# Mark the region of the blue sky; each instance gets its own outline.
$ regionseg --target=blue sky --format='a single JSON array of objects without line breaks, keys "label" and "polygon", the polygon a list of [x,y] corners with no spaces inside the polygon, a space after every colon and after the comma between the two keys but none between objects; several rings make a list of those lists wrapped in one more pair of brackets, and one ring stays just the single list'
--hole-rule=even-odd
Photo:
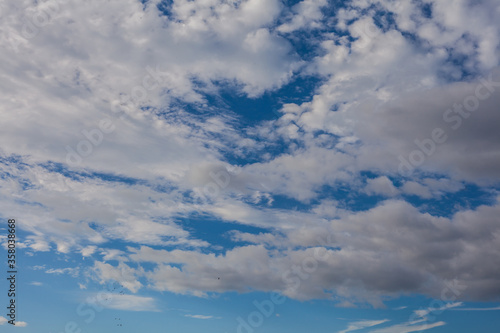
[{"label": "blue sky", "polygon": [[[495,0],[363,0],[341,1],[313,0],[148,0],[93,1],[48,0],[44,1],[6,1],[0,5],[0,90],[0,227],[1,255],[7,277],[7,219],[17,219],[17,326],[8,324],[5,311],[0,314],[1,332],[88,332],[327,333],[477,332],[497,332],[500,321],[500,131],[500,46],[499,3]],[[1,308],[9,303],[7,279],[1,278]]]}]

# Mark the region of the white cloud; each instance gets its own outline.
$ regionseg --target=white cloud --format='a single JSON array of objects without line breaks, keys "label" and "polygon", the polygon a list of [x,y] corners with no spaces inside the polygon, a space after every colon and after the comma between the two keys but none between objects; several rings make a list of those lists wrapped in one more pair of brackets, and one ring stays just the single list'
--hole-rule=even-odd
[{"label": "white cloud", "polygon": [[451,303],[446,303],[443,305],[437,308],[430,308],[418,310],[413,311],[418,317],[422,318],[426,318],[429,314],[434,312],[439,313],[446,310],[455,308],[463,305],[463,303],[461,302],[449,302]]},{"label": "white cloud", "polygon": [[105,261],[116,260],[122,262],[128,261],[127,257],[125,256],[125,252],[117,249],[102,249],[100,253],[103,257],[104,262]]},{"label": "white cloud", "polygon": [[204,320],[208,319],[212,319],[214,318],[213,316],[201,315],[192,315],[188,314],[184,316],[187,317],[198,319],[204,319]]},{"label": "white cloud", "polygon": [[[27,322],[21,321],[15,321],[15,327],[26,327],[28,325]],[[2,316],[0,316],[0,326],[8,323],[8,319]]]},{"label": "white cloud", "polygon": [[[125,256],[133,263],[149,262],[157,265],[152,270],[134,269],[122,263],[116,266],[96,262],[96,267],[104,267],[100,276],[101,280],[117,279],[138,287],[143,284],[139,281],[145,277],[151,287],[157,290],[200,296],[206,296],[208,292],[213,292],[261,290],[266,291],[279,290],[289,297],[297,299],[328,298],[333,291],[341,302],[352,304],[367,302],[375,306],[382,306],[380,295],[396,296],[408,292],[417,292],[438,298],[450,287],[457,300],[468,298],[487,300],[495,293],[494,285],[483,281],[495,281],[498,277],[491,264],[498,256],[498,237],[492,237],[498,228],[495,217],[500,206],[481,206],[474,210],[459,211],[450,218],[438,217],[423,213],[402,200],[388,200],[368,211],[354,212],[343,211],[339,217],[325,224],[322,220],[316,221],[306,214],[298,217],[301,222],[308,221],[308,226],[281,229],[284,235],[231,233],[236,240],[253,242],[257,245],[237,247],[218,255],[191,250],[158,250],[145,246],[139,248],[129,247]],[[314,259],[315,263],[313,272],[303,279],[292,273],[284,277],[285,273],[295,266],[299,267]],[[446,309],[461,304],[457,302],[447,304]],[[283,219],[291,219],[293,215],[284,215]],[[452,283],[448,281],[450,276],[457,280]],[[322,253],[322,259],[317,259],[317,253]],[[304,248],[291,250],[298,246]]]},{"label": "white cloud", "polygon": [[390,320],[385,319],[383,320],[366,320],[354,322],[349,324],[347,329],[339,331],[339,333],[345,333],[362,329],[379,325],[389,321]]},{"label": "white cloud", "polygon": [[500,311],[500,307],[490,307],[488,308],[459,308],[453,309],[451,310],[458,311]]},{"label": "white cloud", "polygon": [[370,333],[401,333],[418,332],[428,330],[433,328],[442,326],[446,325],[446,323],[442,321],[441,321],[433,323],[420,325],[416,325],[400,324],[392,326],[385,328],[370,331]]},{"label": "white cloud", "polygon": [[91,256],[97,249],[97,247],[95,246],[88,246],[84,248],[81,251],[82,256],[85,257]]},{"label": "white cloud", "polygon": [[151,297],[145,297],[133,295],[119,294],[114,294],[110,293],[104,296],[95,295],[94,297],[99,300],[99,304],[106,308],[111,309],[126,311],[147,312],[155,312],[159,311],[157,307],[155,299]]},{"label": "white cloud", "polygon": [[367,184],[364,190],[369,194],[375,194],[387,196],[389,197],[397,195],[399,192],[392,182],[387,176],[382,176],[377,178],[367,180]]},{"label": "white cloud", "polygon": [[290,33],[296,30],[306,28],[318,28],[322,26],[320,22],[324,16],[321,9],[327,5],[327,0],[303,0],[294,6],[292,9],[293,14],[289,22],[283,24],[276,29],[281,32],[286,33]]},{"label": "white cloud", "polygon": [[412,181],[407,181],[409,182],[405,182],[402,188],[402,191],[406,194],[415,195],[424,198],[428,199],[432,197],[432,195],[428,188],[416,182]]},{"label": "white cloud", "polygon": [[[160,16],[154,2],[145,3],[129,1],[91,2],[84,6],[60,4],[48,24],[42,27],[36,37],[27,39],[22,36],[23,16],[43,10],[43,5],[23,7],[3,6],[5,19],[0,28],[10,33],[1,35],[0,43],[6,47],[1,68],[5,92],[0,99],[1,109],[14,111],[2,115],[0,123],[8,131],[1,134],[2,156],[20,155],[29,167],[20,169],[14,164],[1,166],[11,172],[12,178],[2,181],[1,200],[19,218],[27,221],[25,227],[34,233],[29,239],[31,248],[36,251],[49,251],[54,244],[58,252],[67,253],[82,243],[103,244],[108,236],[154,244],[186,244],[192,246],[207,246],[203,242],[187,239],[187,233],[168,221],[158,222],[158,215],[144,217],[143,211],[167,213],[178,214],[176,204],[190,185],[185,179],[191,168],[204,162],[219,163],[221,157],[217,149],[229,141],[238,145],[244,140],[230,125],[232,119],[223,115],[200,119],[185,112],[179,103],[193,103],[198,107],[208,108],[201,93],[217,93],[215,82],[239,86],[238,91],[252,97],[283,86],[302,62],[292,51],[290,43],[268,28],[283,10],[279,1],[250,0],[239,3],[220,1],[194,2],[174,1],[170,16]],[[90,145],[91,153],[83,159],[80,165],[69,165],[70,169],[117,174],[117,161],[129,161],[121,164],[119,172],[127,177],[140,179],[151,184],[167,184],[173,187],[173,192],[160,194],[150,189],[108,183],[83,177],[75,179],[40,167],[36,163],[61,163],[67,166],[67,146],[74,150],[89,140],[100,143]],[[110,133],[96,132],[102,119],[109,119],[116,129]],[[132,230],[140,218],[148,227],[146,231]],[[15,52],[11,43],[12,36],[24,40]],[[23,179],[35,185],[30,192],[23,191]],[[156,198],[155,208],[142,206],[152,197]],[[87,226],[91,220],[104,228],[97,231]],[[23,195],[23,204],[32,204],[29,210],[15,198]],[[122,102],[118,115],[112,109]],[[128,95],[135,103],[123,102]],[[171,116],[159,115],[165,111],[172,112]],[[153,111],[141,110],[147,106]]]},{"label": "white cloud", "polygon": [[[358,39],[351,44],[346,38],[332,34],[327,35],[322,42],[323,53],[309,67],[309,71],[325,77],[326,81],[316,92],[312,100],[299,105],[287,104],[282,111],[295,110],[285,114],[276,124],[280,125],[281,133],[291,138],[296,138],[295,134],[286,134],[289,124],[297,124],[305,133],[298,137],[307,145],[317,144],[317,140],[307,134],[320,129],[342,137],[336,147],[356,158],[351,168],[361,170],[380,170],[385,173],[397,173],[399,155],[407,159],[409,154],[418,148],[414,140],[425,141],[436,127],[443,127],[448,138],[445,143],[437,145],[435,151],[421,167],[424,171],[448,175],[457,180],[480,182],[495,181],[498,177],[495,158],[499,140],[489,124],[496,123],[499,88],[486,100],[480,102],[479,110],[474,113],[474,117],[463,119],[463,125],[456,131],[450,129],[449,124],[443,120],[444,113],[456,103],[462,103],[477,92],[479,81],[450,85],[450,81],[462,80],[462,70],[486,77],[492,73],[495,82],[500,82],[496,67],[500,58],[497,50],[498,36],[500,28],[491,13],[498,11],[499,5],[493,1],[472,4],[464,1],[453,2],[453,9],[449,11],[450,2],[432,2],[433,16],[427,19],[416,4],[386,1],[354,1],[348,8],[337,11],[338,27]],[[445,30],[428,37],[426,45],[419,45],[405,37],[401,32],[419,33],[428,27],[440,25]],[[396,26],[381,18],[374,24],[375,11],[380,5],[395,14]],[[462,57],[467,58],[463,66],[451,64],[449,58]],[[427,198],[439,195],[438,191],[418,192]],[[483,51],[476,52],[475,43],[485,44]],[[352,144],[345,144],[343,138],[356,138]],[[345,171],[334,164],[332,173]],[[464,26],[462,19],[471,23]],[[474,17],[464,13],[476,13]]]},{"label": "white cloud", "polygon": [[128,266],[124,263],[120,262],[117,267],[112,266],[109,264],[95,261],[93,269],[97,275],[97,279],[103,284],[107,281],[116,281],[125,288],[126,288],[132,292],[135,293],[142,287],[142,283],[138,281],[137,276],[141,274],[140,270],[136,270]]},{"label": "white cloud", "polygon": [[80,273],[80,268],[77,267],[73,268],[70,267],[66,268],[60,268],[54,269],[56,268],[51,268],[46,270],[45,273],[50,274],[54,274],[58,275],[67,274],[72,276],[73,277],[77,277]]}]

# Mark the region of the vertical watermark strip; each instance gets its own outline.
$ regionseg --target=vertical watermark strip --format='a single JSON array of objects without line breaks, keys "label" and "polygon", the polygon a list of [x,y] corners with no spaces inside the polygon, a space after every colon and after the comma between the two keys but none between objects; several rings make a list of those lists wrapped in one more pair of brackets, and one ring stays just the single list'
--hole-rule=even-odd
[{"label": "vertical watermark strip", "polygon": [[17,299],[16,292],[17,269],[16,248],[16,223],[15,219],[8,219],[7,252],[7,279],[9,283],[7,294],[9,302],[8,303],[6,317],[11,318],[8,320],[8,324],[15,325],[16,317],[16,303]]}]

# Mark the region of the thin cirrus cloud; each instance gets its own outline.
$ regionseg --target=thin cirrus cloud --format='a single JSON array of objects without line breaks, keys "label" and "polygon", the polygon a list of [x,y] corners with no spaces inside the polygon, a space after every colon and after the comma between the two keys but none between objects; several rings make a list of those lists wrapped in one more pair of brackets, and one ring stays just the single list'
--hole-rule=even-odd
[{"label": "thin cirrus cloud", "polygon": [[354,331],[379,325],[385,323],[389,321],[388,319],[383,319],[385,320],[365,320],[354,322],[349,324],[347,329],[337,332],[340,333],[345,333]]},{"label": "thin cirrus cloud", "polygon": [[430,307],[426,309],[421,309],[413,311],[415,316],[410,317],[415,319],[403,324],[398,324],[391,326],[374,330],[369,332],[376,333],[392,333],[401,332],[405,333],[410,332],[419,332],[446,325],[446,322],[440,321],[435,322],[435,316],[432,321],[428,318],[430,314],[439,314],[447,310],[457,310],[464,304],[461,302],[454,302],[444,303],[443,301],[443,305],[437,308]]},{"label": "thin cirrus cloud", "polygon": [[438,327],[446,325],[446,323],[442,321],[441,321],[430,324],[416,325],[404,324],[400,324],[392,326],[371,331],[369,332],[372,333],[402,333],[419,332],[429,330]]},{"label": "thin cirrus cloud", "polygon": [[500,307],[486,307],[484,308],[461,308],[453,309],[451,310],[458,311],[500,311]]},{"label": "thin cirrus cloud", "polygon": [[430,313],[435,312],[441,312],[450,309],[456,308],[461,306],[464,304],[461,302],[449,302],[438,308],[430,308],[418,310],[415,310],[414,313],[420,318],[426,318]]},{"label": "thin cirrus cloud", "polygon": [[148,312],[154,312],[158,311],[155,299],[151,297],[146,297],[134,295],[120,294],[114,294],[110,293],[109,295],[94,295],[93,298],[101,299],[98,297],[105,298],[99,302],[102,306],[108,309],[120,310],[125,311]]},{"label": "thin cirrus cloud", "polygon": [[189,317],[190,318],[206,320],[209,319],[216,319],[216,318],[212,316],[202,315],[196,315],[186,314],[185,317]]}]

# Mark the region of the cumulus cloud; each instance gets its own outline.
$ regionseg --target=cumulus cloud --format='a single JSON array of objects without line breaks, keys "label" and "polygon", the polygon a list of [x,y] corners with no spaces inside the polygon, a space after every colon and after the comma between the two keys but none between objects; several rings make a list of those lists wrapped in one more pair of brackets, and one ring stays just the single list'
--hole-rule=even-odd
[{"label": "cumulus cloud", "polygon": [[[499,259],[496,218],[499,208],[498,201],[495,206],[482,206],[475,210],[461,211],[449,218],[439,217],[419,212],[416,208],[401,200],[389,200],[368,211],[344,213],[338,218],[321,227],[322,221],[315,229],[291,231],[282,240],[263,234],[253,238],[240,233],[233,236],[260,244],[234,248],[220,255],[182,250],[158,250],[145,246],[139,248],[129,247],[127,255],[131,262],[156,264],[152,270],[134,269],[121,263],[118,267],[96,262],[102,280],[122,278],[122,284],[140,286],[143,278],[154,289],[204,297],[207,293],[230,291],[247,292],[251,290],[278,291],[295,299],[329,298],[349,302],[368,302],[375,306],[382,306],[380,296],[385,295],[397,296],[405,293],[421,293],[437,298],[452,294],[455,300],[492,300],[498,298],[497,275],[491,265]],[[306,249],[290,249],[290,244],[299,244]]]},{"label": "cumulus cloud", "polygon": [[[330,142],[354,159],[352,170],[379,170],[385,173],[405,174],[416,170],[451,175],[454,179],[487,183],[498,179],[495,156],[498,149],[496,133],[490,125],[496,122],[500,78],[498,74],[498,38],[488,38],[485,31],[496,36],[499,30],[490,13],[498,11],[498,4],[488,0],[480,5],[465,2],[453,2],[453,10],[447,9],[447,4],[431,1],[432,15],[427,18],[415,3],[404,4],[387,1],[353,1],[337,12],[337,27],[356,39],[351,42],[341,35],[331,34],[320,43],[324,51],[309,67],[310,71],[324,76],[327,80],[316,92],[312,100],[298,105],[289,103],[281,110],[285,113],[277,124],[284,130],[295,123],[304,133],[298,137],[310,146],[319,144],[317,137],[308,134],[317,131],[325,131],[342,138],[331,138]],[[427,43],[416,43],[401,32],[417,34],[431,25],[440,26],[438,33],[423,38]],[[333,173],[345,171],[344,167],[332,163]],[[394,13],[394,24],[387,19],[386,13]],[[484,48],[477,52],[471,45],[483,44]],[[467,62],[458,64],[451,59],[465,58]],[[419,191],[428,199],[435,194]],[[471,11],[478,15],[473,18],[465,14]],[[470,21],[470,25],[463,25],[461,20]],[[442,40],[437,36],[448,36]]]},{"label": "cumulus cloud", "polygon": [[124,288],[126,288],[135,294],[143,285],[138,281],[136,277],[140,272],[138,272],[134,269],[125,264],[120,262],[117,267],[112,266],[109,264],[96,261],[94,265],[94,270],[97,276],[96,278],[103,283],[107,281],[116,281],[120,283]]},{"label": "cumulus cloud", "polygon": [[84,248],[81,251],[82,256],[85,257],[91,256],[96,250],[98,248],[95,246],[88,246]]},{"label": "cumulus cloud", "polygon": [[304,0],[295,5],[292,9],[292,13],[293,13],[289,22],[283,24],[277,28],[280,32],[289,33],[299,29],[308,28],[318,28],[323,26],[319,21],[323,20],[324,15],[321,11],[322,7],[327,5],[327,0]]},{"label": "cumulus cloud", "polygon": [[[448,174],[459,180],[463,179],[480,183],[484,181],[493,181],[497,179],[495,153],[498,149],[496,134],[490,124],[497,122],[498,113],[495,108],[500,97],[500,89],[489,86],[492,92],[488,93],[486,80],[479,80],[474,82],[454,84],[443,88],[436,88],[420,94],[412,94],[408,99],[404,97],[379,109],[376,113],[365,109],[366,123],[359,122],[355,134],[366,144],[366,152],[371,152],[361,158],[364,164],[378,165],[405,175],[419,169],[432,172]],[[476,97],[478,90],[489,95],[488,99],[481,101]],[[496,82],[500,87],[500,75],[490,74],[491,82]],[[384,154],[385,160],[373,161],[373,153]],[[380,147],[371,143],[372,142],[383,142],[385,154]],[[378,121],[387,122],[390,126],[373,124]]]},{"label": "cumulus cloud", "polygon": [[365,190],[368,194],[375,194],[387,196],[393,196],[398,194],[398,190],[393,184],[391,180],[385,176],[382,176],[377,178],[368,180],[366,185]]},{"label": "cumulus cloud", "polygon": [[[18,45],[19,52],[4,38],[3,43],[7,51],[2,72],[6,75],[5,86],[9,86],[1,102],[7,109],[15,110],[17,117],[5,115],[2,119],[2,128],[11,129],[3,133],[3,154],[29,156],[32,161],[69,163],[78,166],[116,172],[116,161],[130,161],[122,165],[120,172],[143,177],[178,179],[193,165],[205,161],[217,161],[218,153],[203,147],[210,142],[215,146],[221,144],[209,136],[201,121],[195,119],[174,104],[180,102],[207,105],[199,91],[215,92],[214,81],[236,83],[250,97],[278,87],[288,81],[300,60],[293,56],[288,42],[266,28],[282,10],[278,1],[250,0],[239,5],[222,1],[200,2],[175,1],[168,16],[160,15],[154,3],[147,3],[144,9],[140,2],[130,0],[125,3],[116,1],[103,4],[95,2],[83,7],[76,4],[60,3],[50,22],[41,28],[36,36]],[[4,6],[5,16],[11,18],[3,22],[19,21],[13,26],[8,26],[9,35],[21,38],[23,7]],[[104,119],[111,132],[97,134]],[[44,10],[42,5],[31,7],[26,4],[33,15]],[[73,155],[81,147],[83,152],[82,161]],[[228,127],[222,120],[219,132],[224,132]],[[90,136],[91,143],[83,147],[81,143]],[[130,50],[129,56],[123,57],[123,50]],[[55,57],[61,60],[56,64],[51,60]],[[35,49],[37,53],[36,58],[30,56]],[[25,101],[16,104],[14,100]]]}]

